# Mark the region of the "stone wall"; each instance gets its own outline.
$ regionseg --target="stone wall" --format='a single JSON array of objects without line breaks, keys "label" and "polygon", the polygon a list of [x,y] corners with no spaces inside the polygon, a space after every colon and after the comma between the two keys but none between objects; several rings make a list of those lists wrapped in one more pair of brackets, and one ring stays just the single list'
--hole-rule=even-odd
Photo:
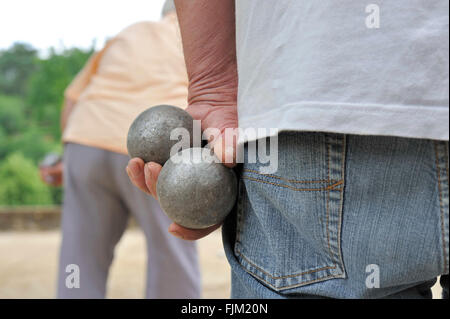
[{"label": "stone wall", "polygon": [[[0,206],[0,231],[37,231],[58,229],[60,225],[61,213],[61,206],[28,206],[10,207],[8,206],[4,207]],[[129,226],[133,227],[137,225],[133,218],[129,221]]]}]

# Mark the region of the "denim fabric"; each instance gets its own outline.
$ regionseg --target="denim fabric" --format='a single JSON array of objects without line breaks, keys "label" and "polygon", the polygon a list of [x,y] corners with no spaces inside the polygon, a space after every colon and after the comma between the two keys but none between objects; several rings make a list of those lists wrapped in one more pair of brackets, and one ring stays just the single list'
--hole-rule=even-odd
[{"label": "denim fabric", "polygon": [[[430,289],[440,274],[448,274],[448,142],[383,136],[366,136],[326,133],[284,132],[278,136],[278,171],[272,175],[261,174],[259,169],[262,164],[245,162],[240,169],[239,195],[235,210],[227,219],[223,228],[224,247],[232,270],[232,298],[319,298],[431,298]],[[374,284],[373,278],[379,278],[379,286]]]}]

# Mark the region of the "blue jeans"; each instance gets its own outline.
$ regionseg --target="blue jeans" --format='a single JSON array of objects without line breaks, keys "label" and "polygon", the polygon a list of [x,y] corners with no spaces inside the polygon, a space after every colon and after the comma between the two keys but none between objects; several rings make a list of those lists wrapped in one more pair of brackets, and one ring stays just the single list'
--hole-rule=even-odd
[{"label": "blue jeans", "polygon": [[431,287],[439,275],[448,274],[449,256],[448,142],[383,136],[364,136],[327,133],[284,132],[278,136],[278,171],[271,175],[259,173],[260,163],[245,163],[239,170],[240,179],[238,201],[234,211],[226,220],[223,229],[224,246],[232,271],[232,298],[431,298]]}]

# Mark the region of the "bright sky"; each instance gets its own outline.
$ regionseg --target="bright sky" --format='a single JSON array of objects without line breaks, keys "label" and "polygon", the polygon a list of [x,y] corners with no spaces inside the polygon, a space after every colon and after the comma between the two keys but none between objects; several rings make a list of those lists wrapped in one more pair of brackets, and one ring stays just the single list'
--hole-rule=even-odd
[{"label": "bright sky", "polygon": [[106,39],[116,34],[124,28],[133,23],[145,20],[159,20],[164,0],[0,0],[0,49],[6,48],[17,41],[30,43],[44,53],[51,47],[58,49],[74,46],[88,48],[92,45],[92,41],[96,39],[96,48],[98,49],[102,47]]}]

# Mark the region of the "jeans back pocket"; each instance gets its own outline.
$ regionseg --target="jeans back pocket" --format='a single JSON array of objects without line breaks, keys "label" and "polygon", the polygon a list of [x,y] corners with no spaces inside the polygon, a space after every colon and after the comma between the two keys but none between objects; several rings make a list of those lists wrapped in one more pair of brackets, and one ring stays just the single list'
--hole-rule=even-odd
[{"label": "jeans back pocket", "polygon": [[245,162],[240,182],[237,212],[236,239],[234,252],[239,262],[244,269],[266,285],[277,291],[284,290],[334,278],[345,278],[345,271],[341,251],[341,230],[344,187],[346,136],[341,134],[285,132],[278,135],[278,170],[273,174],[262,174],[260,168],[262,164]]}]

